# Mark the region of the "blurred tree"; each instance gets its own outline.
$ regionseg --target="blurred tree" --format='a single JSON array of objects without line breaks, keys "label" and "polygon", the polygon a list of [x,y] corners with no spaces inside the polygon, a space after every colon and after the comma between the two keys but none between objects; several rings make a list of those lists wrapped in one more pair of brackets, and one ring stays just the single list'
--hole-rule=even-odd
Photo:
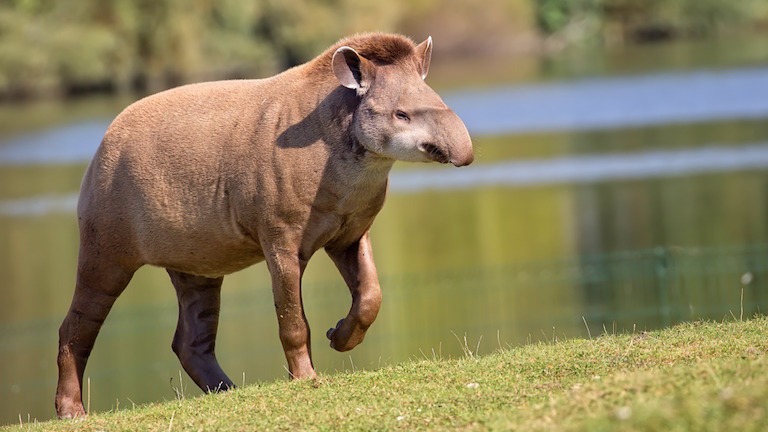
[{"label": "blurred tree", "polygon": [[566,44],[600,41],[606,37],[615,39],[617,30],[621,34],[618,38],[622,41],[642,41],[666,39],[678,36],[705,36],[713,34],[725,28],[739,27],[750,22],[759,23],[768,19],[768,3],[764,0],[741,0],[737,1],[721,0],[534,0],[536,9],[536,22],[544,35],[553,36]]},{"label": "blurred tree", "polygon": [[435,50],[442,57],[453,55],[471,56],[494,55],[507,55],[529,50],[537,45],[537,31],[534,21],[534,11],[530,0],[485,0],[480,8],[476,2],[464,0],[420,0],[409,6],[408,13],[402,15],[399,27],[420,40],[430,35],[435,39]]},{"label": "blurred tree", "polygon": [[400,1],[382,2],[362,2],[350,0],[260,0],[264,10],[256,24],[256,34],[271,42],[277,51],[281,53],[284,66],[295,66],[312,58],[340,38],[355,33],[369,31],[391,31],[395,30],[397,20],[405,3]]},{"label": "blurred tree", "polygon": [[51,0],[11,0],[0,5],[0,96],[43,96],[98,88],[129,92],[137,87],[153,91],[169,86],[197,80],[222,76],[245,76],[273,71],[275,63],[275,52],[268,43],[254,36],[252,27],[260,12],[257,3],[230,0],[218,2],[202,0],[76,0],[65,2]]},{"label": "blurred tree", "polygon": [[502,55],[539,48],[541,36],[561,47],[588,41],[633,40],[680,35],[703,35],[747,23],[768,25],[768,0],[485,0],[480,6],[474,0],[390,0],[386,2],[362,2],[353,0],[4,0],[0,3],[0,98],[48,97],[94,91],[111,92],[151,91],[198,80],[263,76],[306,61],[343,36],[364,31],[402,31],[420,40],[431,34],[441,55]]}]

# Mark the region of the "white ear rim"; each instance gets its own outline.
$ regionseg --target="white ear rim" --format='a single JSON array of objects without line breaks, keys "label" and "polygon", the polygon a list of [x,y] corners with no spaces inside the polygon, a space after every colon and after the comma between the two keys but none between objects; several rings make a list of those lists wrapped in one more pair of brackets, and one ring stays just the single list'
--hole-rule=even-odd
[{"label": "white ear rim", "polygon": [[425,67],[423,72],[422,73],[422,79],[425,80],[427,76],[430,62],[431,62],[431,53],[433,45],[432,37],[428,36],[426,43],[425,54],[429,54],[429,60],[427,60],[424,64]]},{"label": "white ear rim", "polygon": [[350,89],[359,89],[362,85],[355,77],[347,62],[345,53],[352,53],[359,58],[360,58],[359,54],[352,48],[348,46],[342,46],[335,51],[332,60],[332,68],[335,75],[341,84],[343,86]]}]

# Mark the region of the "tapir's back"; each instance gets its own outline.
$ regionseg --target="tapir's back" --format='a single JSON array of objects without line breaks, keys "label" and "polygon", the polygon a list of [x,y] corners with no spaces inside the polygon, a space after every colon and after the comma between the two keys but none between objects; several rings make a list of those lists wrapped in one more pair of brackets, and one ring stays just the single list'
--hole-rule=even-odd
[{"label": "tapir's back", "polygon": [[[242,81],[224,81],[194,84],[171,89],[142,99],[127,107],[113,122],[107,131],[101,146],[99,157],[108,159],[98,161],[105,162],[119,155],[141,159],[144,169],[154,170],[175,169],[175,163],[183,162],[187,163],[198,162],[193,166],[184,167],[193,170],[215,162],[216,157],[231,155],[237,157],[233,152],[248,144],[242,140],[248,140],[246,130],[253,125],[252,116],[258,114],[258,106],[252,101],[259,96],[264,86],[257,80]],[[222,146],[226,146],[227,152],[222,152]]]},{"label": "tapir's back", "polygon": [[184,86],[147,97],[126,108],[111,124],[87,172],[82,185],[78,212],[81,222],[97,229],[120,234],[113,247],[122,247],[141,264],[146,263],[199,274],[218,275],[239,270],[261,260],[261,249],[250,233],[243,232],[233,200],[249,179],[245,175],[253,170],[254,159],[270,153],[257,147],[271,145],[254,126],[261,114],[257,102],[262,86],[260,81],[223,81]]}]

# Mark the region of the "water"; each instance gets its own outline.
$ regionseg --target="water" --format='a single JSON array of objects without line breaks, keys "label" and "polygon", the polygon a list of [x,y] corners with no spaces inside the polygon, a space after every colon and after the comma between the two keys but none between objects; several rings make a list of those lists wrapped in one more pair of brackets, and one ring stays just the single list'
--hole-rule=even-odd
[{"label": "water", "polygon": [[454,107],[473,134],[496,134],[586,130],[604,128],[615,128],[672,123],[688,123],[727,119],[764,118],[768,115],[768,101],[759,89],[768,89],[768,67],[736,70],[698,71],[584,80],[524,86],[496,88],[484,91],[458,92],[446,98],[446,103]]},{"label": "water", "polygon": [[[456,92],[446,95],[444,99],[460,116],[473,136],[481,135],[617,128],[673,123],[688,123],[728,119],[759,119],[768,117],[768,100],[760,89],[768,89],[768,67],[736,70],[702,71],[587,80]],[[86,121],[0,141],[0,165],[65,163],[86,162],[90,160],[112,119],[100,121]]]},{"label": "water", "polygon": [[111,120],[96,121],[92,120],[74,123],[37,132],[4,139],[0,148],[0,165],[59,164],[71,164],[87,162],[92,158]]},{"label": "water", "polygon": [[[664,177],[675,177],[762,169],[768,167],[768,142],[734,146],[710,145],[699,148],[680,150],[634,152],[623,154],[570,156],[536,160],[491,162],[463,168],[459,171],[415,169],[393,173],[390,177],[390,194],[416,194],[428,191],[451,191],[495,186],[526,187],[566,183],[570,184]],[[73,214],[76,209],[78,193],[65,195],[38,196],[0,201],[0,215],[9,217],[44,216],[56,213]]]},{"label": "water", "polygon": [[768,142],[736,146],[709,145],[699,148],[680,150],[650,151],[603,155],[586,155],[523,161],[507,161],[471,166],[459,171],[415,170],[396,174],[391,175],[390,188],[391,193],[418,193],[428,190],[447,191],[495,186],[524,187],[566,183],[571,184],[665,177],[681,177],[693,175],[761,169],[768,167]]},{"label": "water", "polygon": [[[476,141],[477,157],[474,165],[460,169],[433,165],[398,165],[391,178],[391,195],[373,227],[372,240],[384,293],[384,305],[364,344],[347,354],[328,349],[323,333],[348,311],[350,296],[329,259],[319,252],[310,263],[305,278],[305,304],[313,332],[315,365],[320,372],[378,367],[411,358],[459,356],[464,339],[482,354],[504,345],[587,335],[584,320],[593,335],[616,326],[617,331],[651,328],[700,317],[720,318],[766,309],[768,221],[768,87],[765,67],[710,71],[704,70],[592,80],[579,80],[446,94],[446,99],[466,121]],[[0,139],[0,270],[4,283],[0,300],[6,307],[0,322],[0,422],[17,422],[19,414],[43,420],[54,416],[56,330],[71,300],[77,252],[77,233],[74,209],[80,178],[109,121],[99,118]],[[105,323],[85,375],[91,378],[91,407],[98,411],[127,408],[136,403],[172,398],[179,381],[179,364],[169,348],[176,322],[176,301],[168,278],[161,269],[141,268]],[[260,265],[225,278],[218,345],[219,360],[236,383],[270,380],[286,376],[266,269]],[[186,394],[197,394],[188,377],[182,376]]]}]

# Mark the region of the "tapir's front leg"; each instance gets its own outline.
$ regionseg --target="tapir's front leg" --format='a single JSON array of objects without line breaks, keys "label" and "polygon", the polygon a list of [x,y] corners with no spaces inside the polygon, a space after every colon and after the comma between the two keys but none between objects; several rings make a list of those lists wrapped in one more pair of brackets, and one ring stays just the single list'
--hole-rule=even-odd
[{"label": "tapir's front leg", "polygon": [[302,264],[297,253],[278,249],[267,256],[267,263],[271,274],[273,293],[279,328],[279,335],[287,361],[291,378],[311,378],[316,376],[311,359],[310,334],[308,322],[304,313],[301,291],[301,277],[306,263]]},{"label": "tapir's front leg", "polygon": [[352,296],[352,304],[348,315],[338,323],[336,327],[328,330],[326,335],[330,341],[330,346],[338,351],[348,351],[363,341],[366,332],[377,316],[381,303],[381,292],[374,261],[368,232],[366,232],[359,241],[342,250],[326,249],[328,254],[337,266],[349,288]]}]

